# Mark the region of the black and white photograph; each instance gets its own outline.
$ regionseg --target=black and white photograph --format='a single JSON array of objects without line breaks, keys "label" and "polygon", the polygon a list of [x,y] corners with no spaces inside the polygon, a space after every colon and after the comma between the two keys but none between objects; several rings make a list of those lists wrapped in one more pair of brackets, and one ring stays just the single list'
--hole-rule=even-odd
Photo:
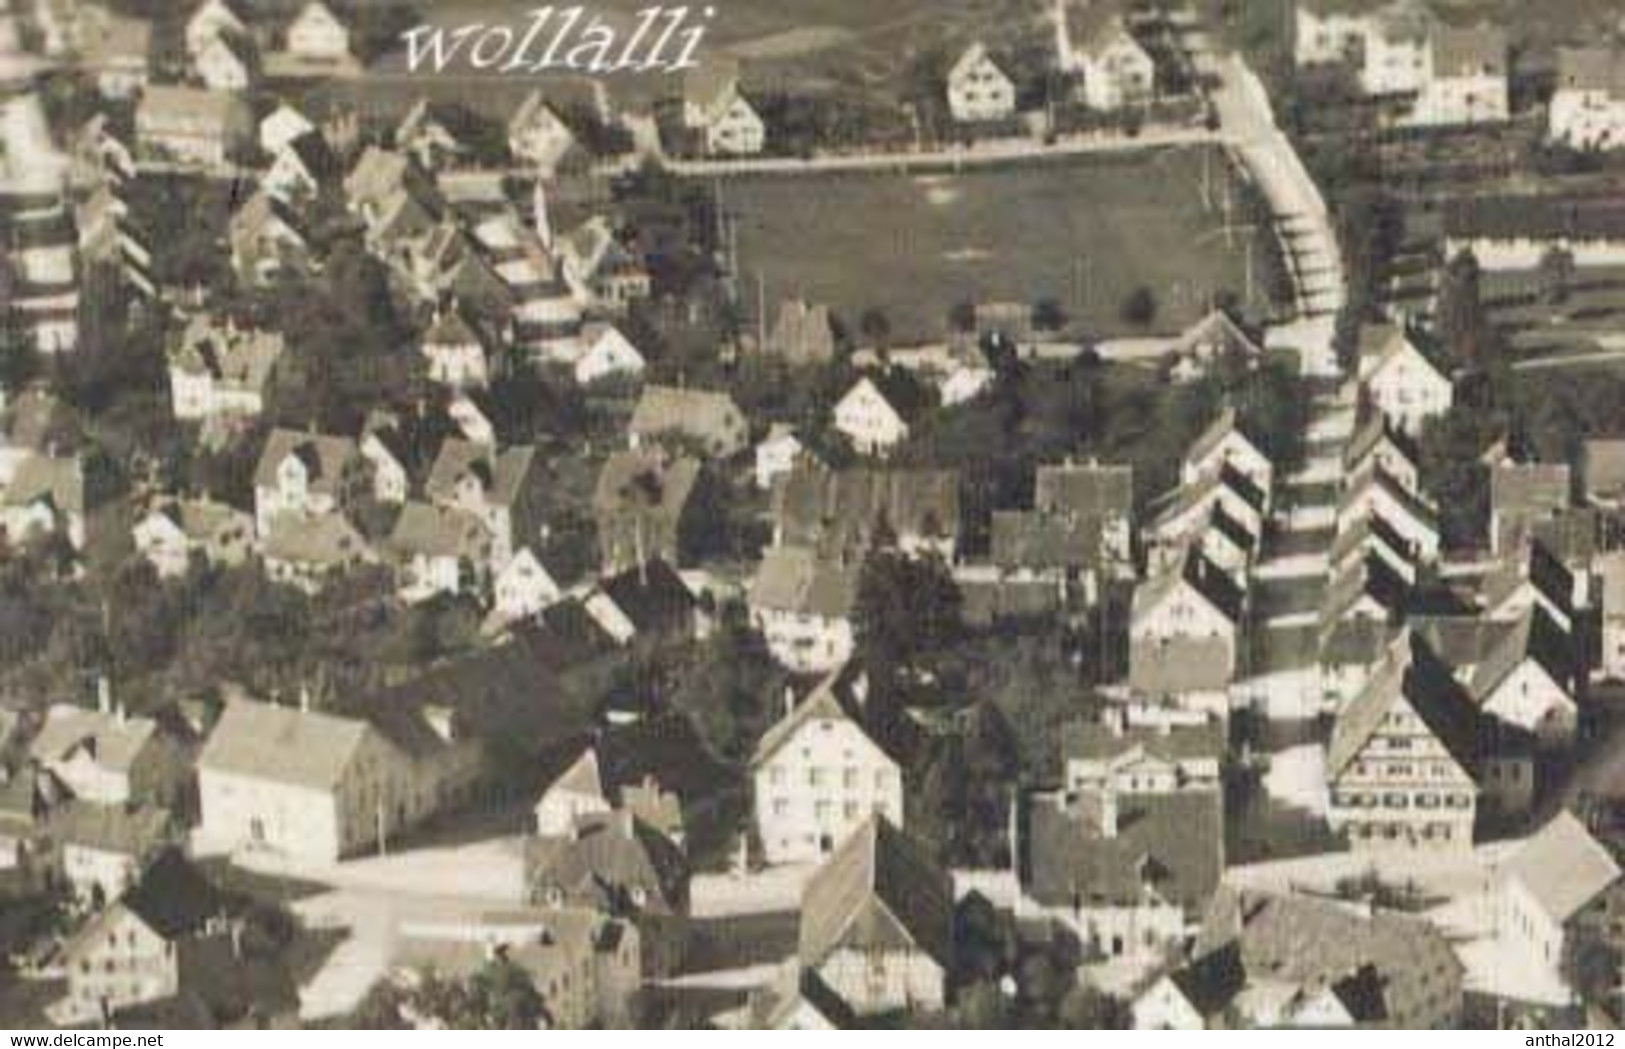
[{"label": "black and white photograph", "polygon": [[560,1031],[1505,1030],[1504,1045],[1608,1046],[1625,1021],[1625,0],[0,0],[0,1025],[17,1045],[160,1047],[237,1033]]}]

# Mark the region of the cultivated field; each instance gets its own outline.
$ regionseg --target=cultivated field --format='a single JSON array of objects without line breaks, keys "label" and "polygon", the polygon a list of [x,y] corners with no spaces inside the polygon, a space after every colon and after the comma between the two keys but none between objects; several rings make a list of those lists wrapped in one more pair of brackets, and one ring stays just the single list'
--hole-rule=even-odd
[{"label": "cultivated field", "polygon": [[[1215,293],[1244,291],[1246,233],[1225,234],[1221,188],[1228,171],[1222,155],[1209,154],[1210,209],[1203,204],[1203,154],[1197,149],[1169,149],[1125,155],[919,175],[871,174],[733,178],[719,185],[723,209],[736,224],[741,298],[752,313],[760,278],[770,313],[783,298],[798,296],[831,305],[854,328],[869,308],[885,311],[896,342],[928,341],[944,334],[952,307],[963,301],[1059,302],[1077,334],[1098,335],[1177,331],[1204,313]],[[1128,323],[1122,316],[1123,302],[1142,285],[1152,291],[1158,307],[1149,329]],[[1253,249],[1258,260],[1254,307],[1266,311],[1262,230]]]}]

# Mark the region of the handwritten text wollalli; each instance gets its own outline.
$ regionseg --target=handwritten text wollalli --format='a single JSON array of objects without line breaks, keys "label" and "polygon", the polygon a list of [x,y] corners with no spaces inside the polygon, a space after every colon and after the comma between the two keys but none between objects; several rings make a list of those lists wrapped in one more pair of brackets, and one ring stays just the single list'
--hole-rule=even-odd
[{"label": "handwritten text wollalli", "polygon": [[442,72],[461,59],[477,70],[519,75],[561,72],[602,75],[620,72],[679,72],[697,67],[696,56],[716,11],[714,7],[652,6],[640,10],[629,24],[619,26],[580,6],[544,6],[531,10],[520,23],[472,23],[455,26],[418,25],[404,32],[409,72]]}]

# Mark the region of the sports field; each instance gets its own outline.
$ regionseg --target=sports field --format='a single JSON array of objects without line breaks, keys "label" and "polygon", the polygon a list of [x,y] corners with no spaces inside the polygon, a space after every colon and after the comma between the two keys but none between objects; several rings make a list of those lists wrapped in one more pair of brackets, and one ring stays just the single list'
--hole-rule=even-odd
[{"label": "sports field", "polygon": [[[752,312],[760,278],[770,313],[778,301],[796,296],[832,306],[854,331],[865,310],[881,309],[898,343],[930,341],[945,333],[951,308],[963,301],[1033,303],[1046,298],[1060,303],[1078,334],[1099,336],[1177,331],[1203,314],[1216,292],[1244,293],[1249,235],[1238,212],[1227,236],[1223,206],[1227,162],[1216,150],[1207,156],[1208,206],[1203,200],[1203,150],[1189,148],[928,174],[844,174],[732,178],[721,184],[722,208],[736,224],[741,297]],[[1141,285],[1152,290],[1158,307],[1149,329],[1129,323],[1122,316],[1124,301]],[[1268,234],[1260,229],[1252,239],[1256,263],[1253,307],[1267,311],[1263,258]]]}]

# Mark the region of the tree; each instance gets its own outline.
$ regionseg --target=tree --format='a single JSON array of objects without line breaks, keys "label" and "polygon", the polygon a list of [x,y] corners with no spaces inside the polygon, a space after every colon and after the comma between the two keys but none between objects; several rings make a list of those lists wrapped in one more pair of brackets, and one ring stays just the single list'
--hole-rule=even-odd
[{"label": "tree", "polygon": [[860,319],[860,331],[867,342],[878,348],[884,348],[889,344],[892,333],[891,321],[883,309],[872,307],[863,312]]},{"label": "tree", "polygon": [[1470,366],[1480,362],[1484,348],[1486,325],[1481,295],[1479,264],[1471,251],[1464,250],[1450,260],[1443,273],[1438,294],[1437,313],[1437,329],[1441,343],[1449,357],[1459,365]]},{"label": "tree", "polygon": [[1034,326],[1039,330],[1055,332],[1065,328],[1068,322],[1067,314],[1059,301],[1053,298],[1043,298],[1034,303],[1032,317]]},{"label": "tree", "polygon": [[959,639],[962,630],[960,593],[945,563],[936,555],[914,558],[878,545],[867,557],[861,569],[854,615],[857,649],[872,676],[883,681],[917,668],[931,657],[945,652]]},{"label": "tree", "polygon": [[40,358],[34,337],[23,316],[16,309],[7,309],[0,317],[0,388],[11,391],[19,390],[39,374]]},{"label": "tree", "polygon": [[401,1014],[401,993],[387,982],[378,982],[371,987],[356,1006],[349,1019],[349,1028],[357,1030],[408,1030],[411,1026]]},{"label": "tree", "polygon": [[473,976],[471,982],[480,1005],[481,1029],[500,1030],[534,1030],[544,1016],[544,1005],[528,972],[507,958],[499,955]]},{"label": "tree", "polygon": [[1541,257],[1539,267],[1544,299],[1548,304],[1559,305],[1566,301],[1570,294],[1576,268],[1574,257],[1571,252],[1554,246]]},{"label": "tree", "polygon": [[1158,304],[1154,293],[1149,287],[1141,286],[1133,290],[1124,300],[1120,310],[1120,316],[1124,322],[1139,327],[1149,326],[1155,319],[1158,311]]},{"label": "tree", "polygon": [[735,760],[747,758],[753,745],[780,712],[777,701],[787,684],[786,678],[773,661],[759,633],[751,629],[744,607],[736,602],[722,607],[715,632],[686,659],[673,675],[676,681],[670,696],[671,705],[688,716],[707,743],[721,756]]},{"label": "tree", "polygon": [[420,1011],[438,1019],[449,1028],[463,1030],[536,1030],[545,1015],[544,1005],[528,972],[504,954],[500,953],[464,980],[450,980],[431,975],[425,979],[413,998],[413,1005]]}]

